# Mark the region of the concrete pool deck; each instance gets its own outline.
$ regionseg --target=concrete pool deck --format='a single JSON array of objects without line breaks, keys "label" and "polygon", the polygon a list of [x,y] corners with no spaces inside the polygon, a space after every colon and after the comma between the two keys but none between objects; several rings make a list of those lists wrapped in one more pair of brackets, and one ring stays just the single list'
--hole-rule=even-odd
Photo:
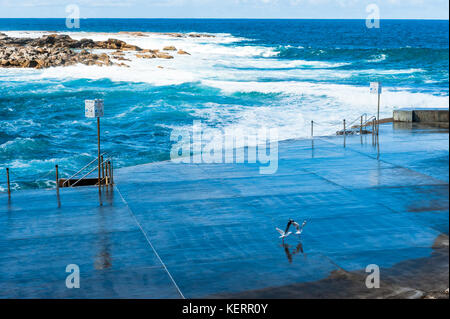
[{"label": "concrete pool deck", "polygon": [[[136,166],[116,170],[114,188],[103,192],[103,206],[98,206],[98,191],[91,187],[60,190],[60,208],[54,190],[15,191],[10,202],[5,194],[0,194],[0,298],[187,298],[245,296],[273,298],[288,288],[292,297],[320,296],[317,284],[336,272],[357,273],[374,263],[381,267],[381,280],[384,274],[394,277],[396,266],[414,260],[427,260],[433,256],[437,238],[446,237],[448,250],[449,210],[448,184],[449,178],[449,130],[408,123],[381,124],[379,147],[372,145],[371,136],[337,136],[279,142],[279,169],[275,175],[260,175],[258,164],[181,164],[162,162]],[[274,227],[284,228],[289,218],[309,220],[301,239],[291,236],[282,244]],[[67,264],[77,264],[80,268],[80,289],[66,289]],[[365,290],[365,277],[361,276],[351,282]],[[295,294],[289,286],[294,284],[301,285],[301,293]],[[448,286],[448,259],[443,275]],[[403,271],[414,273],[412,267],[403,267]],[[430,268],[442,271],[442,264]]]}]

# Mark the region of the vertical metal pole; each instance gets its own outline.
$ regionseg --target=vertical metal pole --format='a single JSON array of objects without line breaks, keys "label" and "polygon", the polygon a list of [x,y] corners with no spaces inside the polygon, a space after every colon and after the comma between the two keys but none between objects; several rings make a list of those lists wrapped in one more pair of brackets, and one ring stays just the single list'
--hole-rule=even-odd
[{"label": "vertical metal pole", "polygon": [[55,165],[56,175],[56,190],[58,197],[59,195],[59,178],[58,165]]},{"label": "vertical metal pole", "polygon": [[106,185],[109,185],[110,180],[109,173],[109,161],[105,163],[105,177],[106,179],[105,178]]},{"label": "vertical metal pole", "polygon": [[8,193],[9,198],[11,194],[10,185],[9,169],[10,168],[6,168],[7,181]]},{"label": "vertical metal pole", "polygon": [[360,135],[362,135],[362,131],[363,121],[363,116],[361,116],[360,123]]},{"label": "vertical metal pole", "polygon": [[346,121],[344,118],[343,122],[343,126],[344,130],[343,131],[345,136],[346,134]]},{"label": "vertical metal pole", "polygon": [[378,129],[380,121],[380,94],[378,91],[378,104],[377,119],[377,136],[378,134],[379,129]]},{"label": "vertical metal pole", "polygon": [[57,200],[58,208],[62,207],[61,206],[60,198],[59,187],[59,172],[58,165],[55,165],[56,173],[56,186]]},{"label": "vertical metal pole", "polygon": [[102,173],[102,182],[105,178],[105,165],[103,156],[101,156],[101,161],[102,165],[101,163]]},{"label": "vertical metal pole", "polygon": [[111,162],[111,184],[114,184],[114,180],[113,173],[114,175],[113,168],[113,162]]},{"label": "vertical metal pole", "polygon": [[314,135],[313,126],[314,123],[312,119],[311,124],[311,137],[315,136]]},{"label": "vertical metal pole", "polygon": [[372,122],[372,142],[374,145],[375,141],[375,137],[376,135],[375,128],[375,119],[373,119]]},{"label": "vertical metal pole", "polygon": [[108,181],[111,186],[112,184],[112,174],[111,167],[111,163],[112,162],[108,161]]},{"label": "vertical metal pole", "polygon": [[98,178],[99,192],[101,188],[101,159],[100,152],[101,154],[100,147],[100,119],[101,118],[97,117],[97,126],[98,144]]}]

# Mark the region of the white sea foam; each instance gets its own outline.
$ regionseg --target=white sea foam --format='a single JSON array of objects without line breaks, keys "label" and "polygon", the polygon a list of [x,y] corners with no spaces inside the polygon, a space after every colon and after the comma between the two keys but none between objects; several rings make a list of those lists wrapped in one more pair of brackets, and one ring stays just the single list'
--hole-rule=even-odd
[{"label": "white sea foam", "polygon": [[[274,82],[250,82],[228,81],[214,81],[206,80],[202,82],[208,86],[216,87],[227,93],[243,92],[276,93],[292,94],[297,95],[304,96],[327,97],[340,102],[357,107],[376,100],[376,96],[369,94],[368,87],[361,87],[346,85],[313,83],[309,82],[284,81]],[[439,96],[423,93],[413,93],[411,88],[397,89],[385,87],[383,93],[383,99],[386,104],[399,107],[428,107],[435,107],[438,105],[444,105],[448,104],[449,96]]]},{"label": "white sea foam", "polygon": [[[280,139],[309,136],[309,126],[300,124],[299,117],[303,119],[305,124],[313,120],[320,125],[316,129],[317,134],[322,135],[332,134],[340,127],[343,119],[350,121],[355,119],[364,113],[371,114],[376,112],[377,96],[369,94],[368,88],[347,85],[323,84],[304,82],[258,82],[202,81],[206,85],[217,88],[228,94],[239,92],[249,93],[253,92],[264,93],[280,93],[278,104],[265,108],[254,108],[243,112],[240,119],[234,121],[244,127],[249,124],[252,126],[265,125],[271,126],[273,124],[281,128]],[[392,88],[385,88],[381,100],[381,117],[391,117],[394,108],[413,107],[429,108],[447,106],[449,102],[449,96],[439,96],[423,93],[414,93],[409,89],[396,90]]]},{"label": "white sea foam", "polygon": [[291,61],[287,60],[273,59],[254,58],[252,59],[242,59],[226,60],[222,59],[217,61],[217,65],[220,66],[235,68],[243,68],[266,69],[281,69],[304,68],[335,68],[348,65],[352,63],[341,62],[343,63],[332,62],[318,61],[296,60]]},{"label": "white sea foam", "polygon": [[25,144],[25,143],[34,141],[33,139],[29,138],[16,138],[16,139],[8,141],[2,144],[0,144],[0,149],[7,150],[13,147],[18,144]]},{"label": "white sea foam", "polygon": [[[360,76],[375,78],[384,76],[395,77],[422,75],[425,71],[419,68],[403,69],[343,69],[339,67],[352,65],[348,62],[293,60],[285,60],[277,58],[277,48],[254,45],[240,44],[244,39],[225,34],[218,34],[213,38],[176,38],[161,34],[147,33],[145,38],[127,34],[71,32],[65,33],[75,39],[90,38],[98,41],[116,38],[146,49],[161,49],[165,46],[174,46],[189,52],[191,56],[174,54],[175,58],[171,60],[157,59],[138,59],[134,52],[125,52],[125,57],[132,61],[125,61],[131,68],[114,66],[105,67],[78,65],[67,67],[59,67],[40,70],[0,69],[0,80],[19,81],[40,81],[48,79],[64,80],[71,79],[97,79],[108,78],[113,81],[142,82],[157,86],[175,85],[184,83],[193,82],[221,90],[225,94],[245,93],[278,94],[269,105],[251,107],[239,105],[231,106],[211,103],[207,103],[200,109],[190,110],[213,127],[232,127],[247,130],[263,126],[279,128],[279,139],[309,136],[309,121],[314,120],[319,123],[315,131],[319,134],[333,134],[341,125],[342,119],[354,119],[363,113],[374,114],[376,106],[376,96],[370,95],[367,87],[337,84],[316,83],[321,80],[334,83]],[[386,86],[382,96],[382,116],[391,117],[393,108],[408,107],[425,107],[448,106],[449,96],[438,96],[427,93],[417,93],[411,88],[395,88]],[[5,32],[11,36],[39,37],[48,32],[21,32]],[[115,117],[124,117],[137,110],[139,106],[131,106]],[[383,61],[387,57],[384,54],[372,57],[371,62]],[[51,90],[61,89],[54,85]]]},{"label": "white sea foam", "polygon": [[378,54],[380,55],[376,55],[371,58],[372,59],[367,60],[367,62],[374,63],[381,62],[385,60],[386,60],[387,56],[386,54]]}]

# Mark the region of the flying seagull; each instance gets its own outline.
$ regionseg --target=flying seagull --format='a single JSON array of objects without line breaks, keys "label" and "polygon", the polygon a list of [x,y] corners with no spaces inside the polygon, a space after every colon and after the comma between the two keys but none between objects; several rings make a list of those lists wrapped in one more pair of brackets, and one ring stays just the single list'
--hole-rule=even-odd
[{"label": "flying seagull", "polygon": [[288,232],[289,229],[292,223],[294,223],[294,220],[290,219],[289,220],[287,226],[284,232],[283,230],[282,230],[278,228],[275,229],[280,233],[281,236],[278,238],[282,238],[284,241],[284,238],[288,237],[288,236],[293,233],[292,232]]},{"label": "flying seagull", "polygon": [[280,235],[282,236],[278,237],[283,239],[289,236],[292,232],[287,232],[287,233],[284,231],[278,228],[275,229],[280,233]]},{"label": "flying seagull", "polygon": [[289,236],[293,232],[289,232],[289,229],[292,224],[297,230],[296,233],[298,235],[302,234],[303,228],[306,224],[307,223],[306,220],[303,222],[301,226],[296,222],[293,219],[289,219],[288,223],[286,227],[285,231],[281,230],[282,229],[276,228],[276,229],[280,234],[282,236],[278,237],[283,239]]},{"label": "flying seagull", "polygon": [[303,229],[307,222],[308,221],[304,220],[301,226],[296,222],[294,220],[292,223],[296,228],[297,230],[295,234],[300,235],[303,231]]}]

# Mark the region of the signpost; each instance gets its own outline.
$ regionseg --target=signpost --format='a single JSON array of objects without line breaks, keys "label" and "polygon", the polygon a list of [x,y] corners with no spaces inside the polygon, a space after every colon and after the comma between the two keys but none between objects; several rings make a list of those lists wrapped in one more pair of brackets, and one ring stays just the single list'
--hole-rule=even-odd
[{"label": "signpost", "polygon": [[378,128],[380,121],[380,96],[382,92],[382,89],[381,82],[371,82],[370,85],[370,93],[372,94],[376,94],[378,95],[378,99],[377,118],[377,136],[378,134]]},{"label": "signpost", "polygon": [[85,116],[88,118],[97,118],[97,129],[98,151],[98,181],[99,189],[100,191],[101,183],[101,163],[100,136],[100,117],[103,117],[104,113],[104,101],[101,99],[97,99],[93,100],[85,100]]}]

